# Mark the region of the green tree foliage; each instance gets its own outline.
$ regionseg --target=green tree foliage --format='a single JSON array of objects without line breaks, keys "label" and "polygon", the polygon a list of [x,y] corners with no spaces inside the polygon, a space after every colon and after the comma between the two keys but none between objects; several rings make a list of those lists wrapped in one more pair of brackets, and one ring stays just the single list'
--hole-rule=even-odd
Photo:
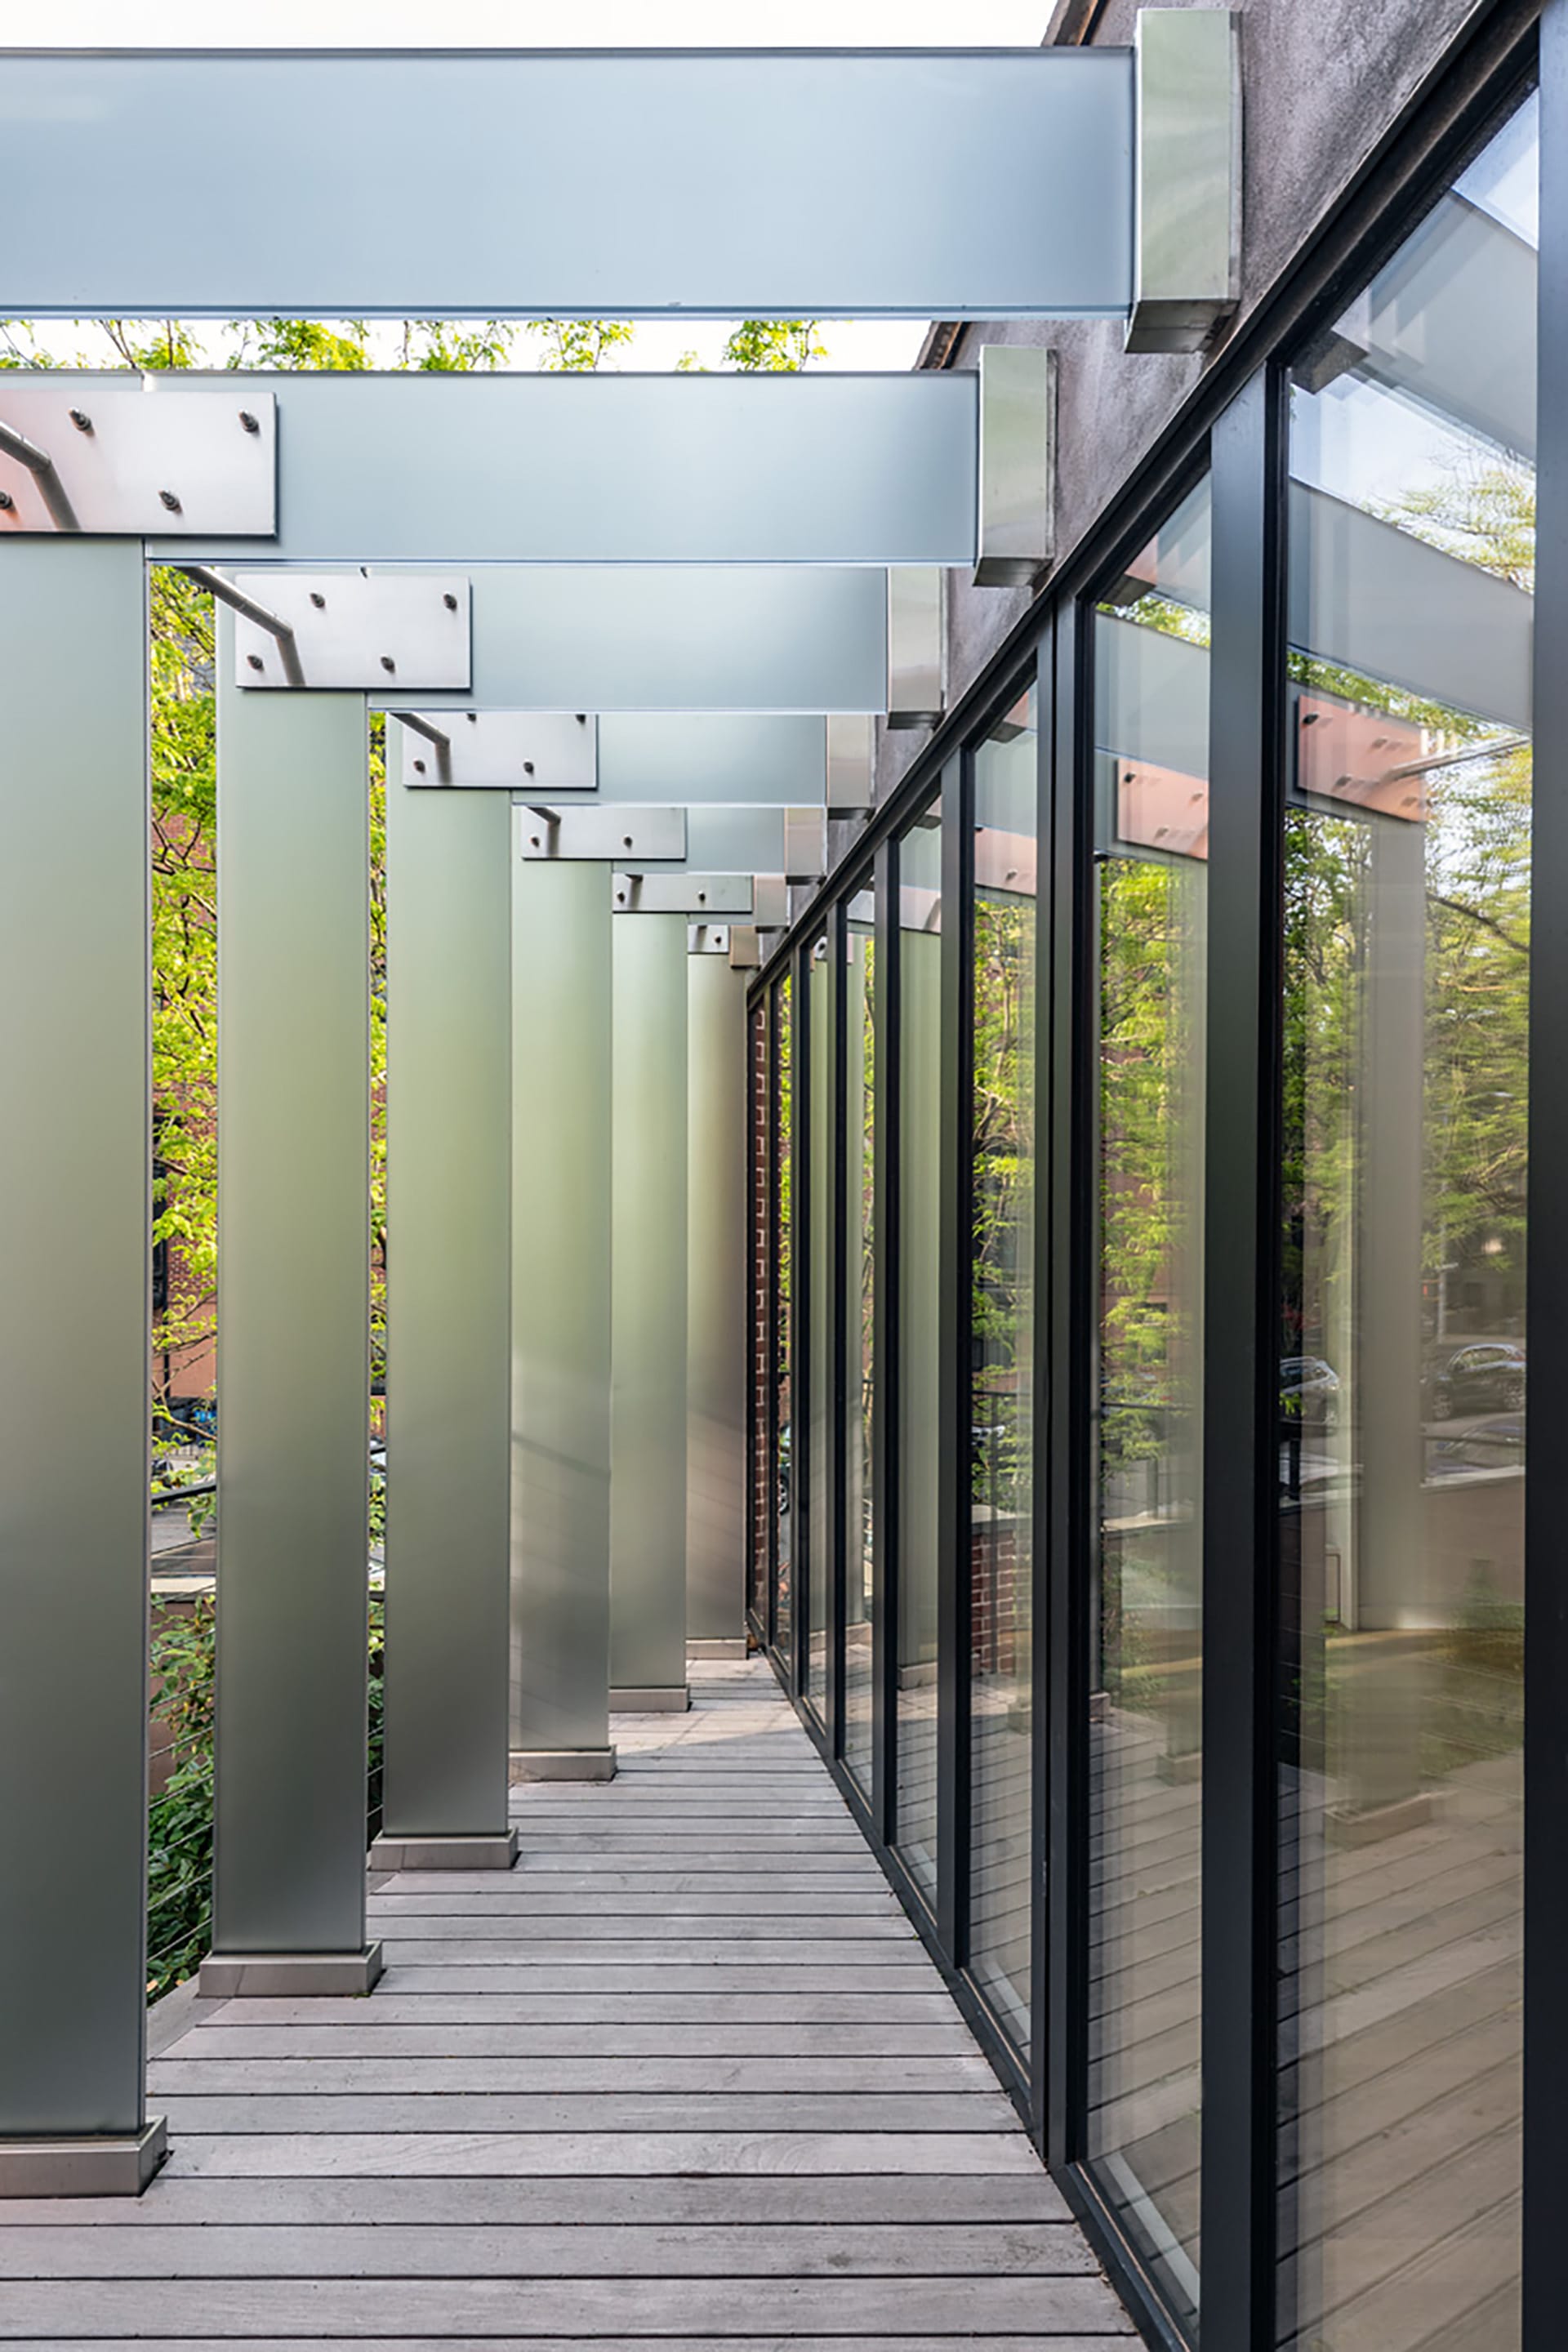
[{"label": "green tree foliage", "polygon": [[636,331],[631,321],[574,318],[528,320],[525,331],[542,340],[543,350],[539,364],[542,372],[595,372],[600,368],[606,353],[631,344]]},{"label": "green tree foliage", "polygon": [[[153,2000],[190,1976],[210,1947],[212,1905],[216,1622],[214,1598],[209,1593],[197,1597],[187,1612],[168,1615],[155,1635],[151,1664],[157,1700],[155,1760],[171,1759],[168,1781],[149,1806],[149,1851],[147,1998]],[[372,1593],[368,1616],[367,1843],[380,1826],[383,1745],[384,1609],[380,1595]]]}]

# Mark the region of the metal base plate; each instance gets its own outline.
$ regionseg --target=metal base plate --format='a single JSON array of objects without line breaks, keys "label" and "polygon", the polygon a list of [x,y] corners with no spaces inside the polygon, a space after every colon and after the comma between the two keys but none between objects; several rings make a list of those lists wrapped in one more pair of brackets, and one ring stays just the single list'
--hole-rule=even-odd
[{"label": "metal base plate", "polygon": [[379,1939],[358,1953],[241,1956],[212,1955],[203,1961],[198,1980],[202,1997],[295,1997],[368,1994],[384,1972],[383,1947]]},{"label": "metal base plate", "polygon": [[140,2195],[168,2156],[165,2119],[159,2117],[149,2121],[139,2134],[121,2137],[41,2137],[0,2141],[0,2198],[48,2198],[132,2196]]},{"label": "metal base plate", "polygon": [[750,1655],[751,1645],[747,1637],[742,1635],[731,1638],[689,1639],[686,1645],[688,1660],[731,1660],[742,1662]]},{"label": "metal base plate", "polygon": [[690,1696],[689,1686],[682,1684],[675,1686],[650,1686],[617,1689],[612,1688],[609,1693],[609,1710],[612,1714],[622,1713],[632,1714],[689,1711],[690,1705]]},{"label": "metal base plate", "polygon": [[603,1748],[557,1751],[529,1750],[510,1751],[510,1778],[511,1784],[567,1780],[606,1781],[615,1777],[616,1766],[616,1749],[613,1746]]},{"label": "metal base plate", "polygon": [[371,1871],[511,1868],[517,1858],[518,1834],[514,1827],[502,1834],[463,1834],[445,1836],[404,1836],[382,1834],[373,1842],[367,1860]]}]

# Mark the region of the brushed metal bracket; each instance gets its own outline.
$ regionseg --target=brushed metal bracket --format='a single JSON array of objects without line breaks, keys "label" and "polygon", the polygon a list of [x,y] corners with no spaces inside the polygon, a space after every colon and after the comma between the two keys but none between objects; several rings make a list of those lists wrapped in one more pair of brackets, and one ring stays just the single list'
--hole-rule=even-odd
[{"label": "brushed metal bracket", "polygon": [[[471,680],[470,592],[468,578],[452,574],[395,575],[353,571],[310,573],[281,567],[274,570],[205,575],[215,593],[224,593],[237,610],[235,684],[261,690],[291,687],[339,691],[467,690]],[[291,640],[298,674],[290,677],[282,648]]]},{"label": "brushed metal bracket", "polygon": [[979,505],[975,586],[1030,584],[1048,566],[1054,554],[1054,518],[1056,353],[1038,345],[984,344],[979,352],[980,427]]},{"label": "brushed metal bracket", "polygon": [[23,372],[7,373],[0,388],[0,531],[21,535],[65,533],[163,540],[216,535],[271,539],[277,527],[276,398],[247,387],[231,399],[208,391],[183,393],[131,380],[117,384],[64,371],[30,379]]},{"label": "brushed metal bracket", "polygon": [[[597,791],[599,779],[599,724],[596,715],[572,712],[475,711],[443,709],[413,711],[387,703],[388,712],[422,740],[404,740],[401,779],[406,787],[507,790],[521,795],[551,797]],[[446,750],[441,755],[438,739],[445,738]]]},{"label": "brushed metal bracket", "polygon": [[1135,153],[1132,302],[1124,336],[1128,352],[1194,352],[1204,348],[1217,323],[1234,309],[1239,295],[1242,90],[1238,13],[1226,8],[1164,8],[1140,9],[1134,32]]},{"label": "brushed metal bracket", "polygon": [[749,916],[752,910],[752,881],[751,876],[675,873],[644,874],[616,871],[612,879],[612,907],[616,914],[633,915],[640,913],[681,914],[706,920],[717,916]]}]

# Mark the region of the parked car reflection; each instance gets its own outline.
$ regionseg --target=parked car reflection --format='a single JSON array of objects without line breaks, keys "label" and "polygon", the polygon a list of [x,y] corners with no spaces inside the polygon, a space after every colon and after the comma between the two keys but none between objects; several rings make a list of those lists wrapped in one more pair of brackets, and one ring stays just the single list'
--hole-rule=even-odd
[{"label": "parked car reflection", "polygon": [[1465,1412],[1515,1412],[1524,1404],[1526,1390],[1526,1357],[1523,1349],[1510,1342],[1481,1341],[1464,1345],[1429,1366],[1426,1376],[1427,1413],[1431,1420],[1443,1421]]},{"label": "parked car reflection", "polygon": [[1341,1388],[1340,1376],[1325,1360],[1311,1355],[1281,1359],[1279,1372],[1281,1420],[1300,1422],[1331,1430],[1338,1426]]}]

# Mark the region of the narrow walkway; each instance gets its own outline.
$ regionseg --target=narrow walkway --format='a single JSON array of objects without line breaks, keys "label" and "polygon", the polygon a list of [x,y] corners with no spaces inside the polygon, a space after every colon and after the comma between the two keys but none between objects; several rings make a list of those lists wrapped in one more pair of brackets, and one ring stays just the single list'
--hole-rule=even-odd
[{"label": "narrow walkway", "polygon": [[142,2201],[0,2203],[0,2338],[57,2345],[396,2342],[402,2346],[698,2344],[755,2352],[934,2352],[942,2346],[1128,2352],[1131,2326],[767,1670],[753,1664],[696,1667],[690,1715],[617,1718],[622,1770],[615,1783],[515,1791],[523,1853],[512,1875],[402,1873],[374,1883],[371,1931],[386,1939],[388,1973],[370,2000],[205,2001],[151,2067],[153,2107],[167,2112],[174,2153]]}]

